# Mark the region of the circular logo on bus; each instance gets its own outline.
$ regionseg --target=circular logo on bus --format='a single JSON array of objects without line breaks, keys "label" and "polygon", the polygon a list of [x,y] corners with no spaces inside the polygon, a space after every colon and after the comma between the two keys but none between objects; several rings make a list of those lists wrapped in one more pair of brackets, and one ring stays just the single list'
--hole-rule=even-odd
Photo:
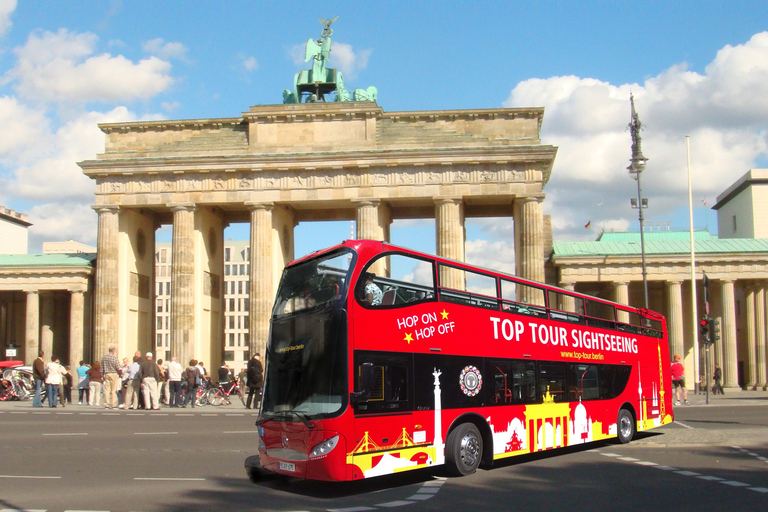
[{"label": "circular logo on bus", "polygon": [[462,392],[469,397],[477,395],[482,387],[482,376],[477,368],[471,365],[467,365],[461,372],[459,381]]}]

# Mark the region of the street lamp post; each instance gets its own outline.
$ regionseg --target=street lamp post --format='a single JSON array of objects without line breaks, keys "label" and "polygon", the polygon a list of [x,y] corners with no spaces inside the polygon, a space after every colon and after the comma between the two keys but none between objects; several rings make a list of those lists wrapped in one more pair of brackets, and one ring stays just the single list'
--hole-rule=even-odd
[{"label": "street lamp post", "polygon": [[632,198],[631,203],[632,207],[639,210],[640,235],[641,239],[641,259],[645,308],[649,308],[649,302],[644,237],[644,219],[643,210],[648,207],[648,200],[642,197],[641,175],[646,165],[648,159],[643,156],[641,148],[641,140],[640,131],[643,126],[635,109],[633,94],[630,95],[631,107],[631,120],[628,126],[630,130],[632,141],[632,151],[631,164],[627,168],[631,177],[637,181],[637,198]]}]

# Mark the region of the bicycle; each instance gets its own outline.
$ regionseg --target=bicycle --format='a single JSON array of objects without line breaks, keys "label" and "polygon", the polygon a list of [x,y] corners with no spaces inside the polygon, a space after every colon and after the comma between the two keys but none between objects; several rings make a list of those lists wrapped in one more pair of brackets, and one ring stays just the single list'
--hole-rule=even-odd
[{"label": "bicycle", "polygon": [[223,386],[213,387],[207,391],[207,400],[211,405],[218,406],[226,404],[227,405],[231,405],[230,395],[233,393],[239,397],[244,407],[245,401],[244,395],[237,382],[235,381],[230,384],[228,391],[225,388],[226,384]]}]

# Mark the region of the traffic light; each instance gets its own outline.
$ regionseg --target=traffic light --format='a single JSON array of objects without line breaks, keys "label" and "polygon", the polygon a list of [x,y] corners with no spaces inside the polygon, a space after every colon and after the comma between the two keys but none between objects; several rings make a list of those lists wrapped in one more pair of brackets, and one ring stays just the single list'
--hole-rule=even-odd
[{"label": "traffic light", "polygon": [[713,343],[720,341],[721,337],[721,321],[720,317],[716,317],[718,318],[710,319],[710,323],[711,341]]},{"label": "traffic light", "polygon": [[700,320],[699,328],[700,338],[700,343],[705,344],[710,343],[710,334],[711,318],[705,317]]}]

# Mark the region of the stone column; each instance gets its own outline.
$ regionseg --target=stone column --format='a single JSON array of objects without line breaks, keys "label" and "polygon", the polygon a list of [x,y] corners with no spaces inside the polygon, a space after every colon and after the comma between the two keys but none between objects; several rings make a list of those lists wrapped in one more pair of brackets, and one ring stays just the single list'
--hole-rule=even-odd
[{"label": "stone column", "polygon": [[737,332],[735,308],[734,280],[723,280],[721,283],[722,307],[722,327],[721,340],[723,351],[723,362],[722,367],[725,388],[739,389],[738,380],[737,337]]},{"label": "stone column", "polygon": [[[628,282],[613,282],[614,292],[614,301],[621,304],[628,305],[629,300],[628,289]],[[626,324],[630,321],[628,312],[617,310],[617,320],[622,323]]]},{"label": "stone column", "polygon": [[[53,339],[54,307],[54,300],[52,295],[49,292],[41,296],[41,306],[40,315],[41,319],[40,338],[40,343],[41,349],[45,352],[46,356],[54,355]],[[60,355],[58,352],[56,355]]]},{"label": "stone column", "polygon": [[756,307],[755,300],[755,288],[749,285],[745,290],[746,316],[747,344],[747,384],[746,389],[755,391],[757,383],[757,348],[755,326]]},{"label": "stone column", "polygon": [[[31,291],[26,291],[26,310],[25,333],[25,358],[24,360],[26,365],[31,365],[37,357],[40,349],[39,336],[40,326],[39,322],[40,304],[39,294],[36,289]],[[50,357],[50,353],[46,353],[46,356]]]},{"label": "stone column", "polygon": [[177,356],[180,363],[184,366],[194,357],[195,328],[194,307],[194,220],[196,206],[192,203],[174,203],[167,205],[173,212],[172,254],[171,273],[171,356]]},{"label": "stone column", "polygon": [[118,248],[119,236],[119,207],[115,206],[94,207],[98,214],[98,235],[97,246],[98,256],[96,267],[95,301],[94,312],[94,342],[92,359],[99,359],[107,353],[109,345],[118,342],[118,300],[119,284],[118,263],[119,253]]},{"label": "stone column", "polygon": [[275,291],[273,282],[272,225],[272,212],[274,207],[273,203],[255,203],[247,202],[246,204],[251,210],[250,243],[250,313],[250,354],[260,353],[264,358],[269,331],[269,322],[275,297]]},{"label": "stone column", "polygon": [[[682,299],[682,290],[681,281],[668,281],[666,283],[668,302],[667,316],[668,320],[668,335],[671,354],[680,354],[685,360],[683,310]],[[695,382],[696,378],[689,378],[688,381],[691,385]],[[687,372],[689,376],[693,372]]]},{"label": "stone column", "polygon": [[766,352],[766,304],[765,300],[766,294],[766,286],[762,284],[756,289],[755,300],[756,334],[757,356],[757,388],[765,391],[768,386],[768,382]]},{"label": "stone column", "polygon": [[[575,312],[575,299],[570,296],[566,296],[560,295],[560,303],[555,305],[550,304],[550,307],[555,307],[565,311],[571,312]],[[575,291],[575,283],[563,283],[561,287],[571,292]],[[526,301],[530,304],[530,297],[526,297]]]},{"label": "stone column", "polygon": [[70,293],[70,309],[69,352],[70,356],[69,363],[71,368],[75,368],[84,355],[84,339],[83,335],[84,315],[84,292],[80,290],[72,290]]},{"label": "stone column", "polygon": [[527,196],[516,199],[514,205],[515,253],[516,268],[518,276],[538,282],[544,282],[545,278],[544,271],[544,252],[543,217],[541,203],[542,198],[533,196]]},{"label": "stone column", "polygon": [[[461,197],[441,197],[435,198],[436,210],[436,251],[439,256],[463,262],[465,258],[465,236],[463,202]],[[465,290],[464,273],[456,270],[449,270],[440,273],[440,286],[461,290]]]},{"label": "stone column", "polygon": [[[391,213],[389,207],[378,199],[353,200],[356,205],[356,217],[357,231],[356,235],[358,239],[367,239],[384,241],[389,242],[389,226],[391,223]],[[390,276],[388,262],[389,258],[380,258],[370,269],[378,275],[388,277]]]}]

